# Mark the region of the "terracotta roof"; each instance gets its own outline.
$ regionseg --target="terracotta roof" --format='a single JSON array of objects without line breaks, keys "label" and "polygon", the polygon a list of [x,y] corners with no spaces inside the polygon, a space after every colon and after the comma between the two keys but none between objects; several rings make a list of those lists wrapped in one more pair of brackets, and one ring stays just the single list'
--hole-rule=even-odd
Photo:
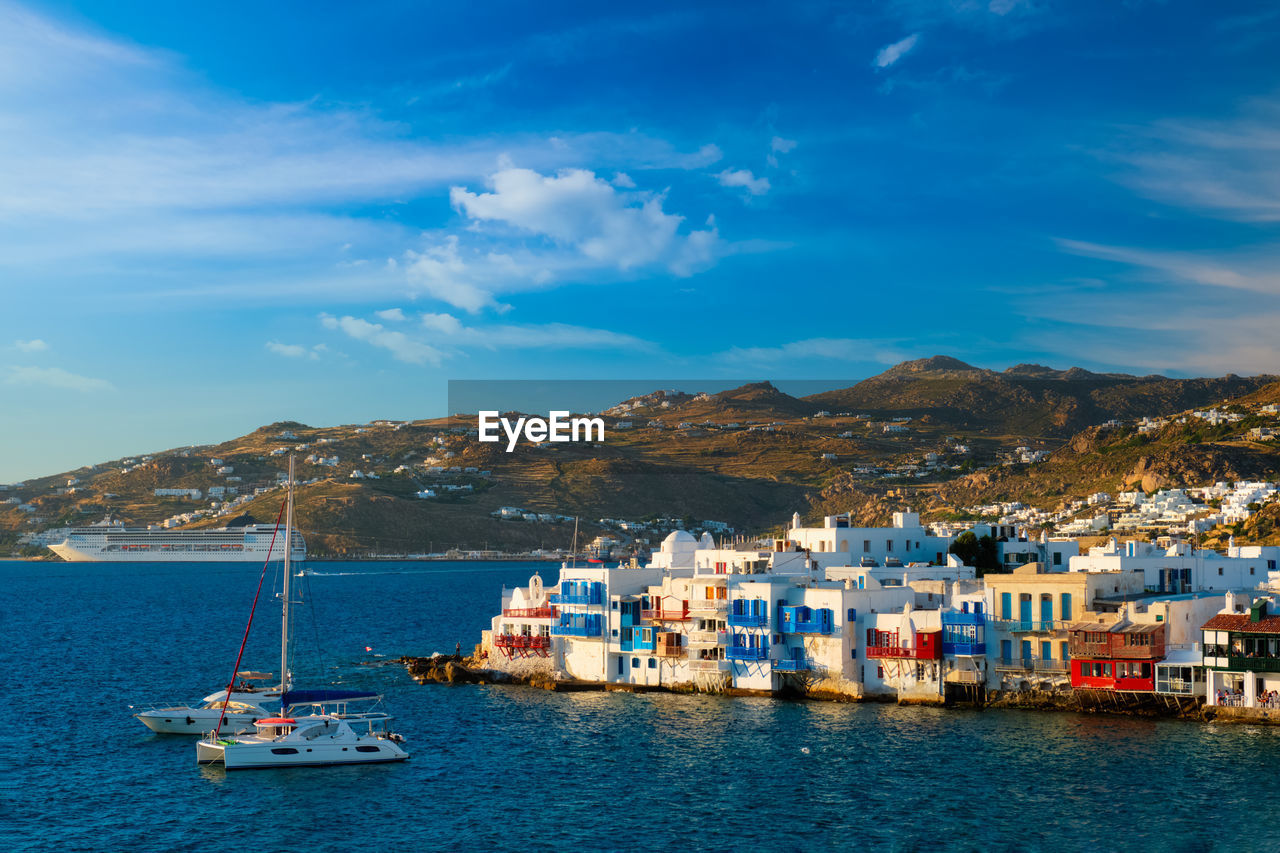
[{"label": "terracotta roof", "polygon": [[1280,616],[1272,616],[1263,618],[1255,622],[1250,620],[1250,614],[1218,614],[1203,625],[1203,629],[1233,631],[1251,633],[1280,634]]}]

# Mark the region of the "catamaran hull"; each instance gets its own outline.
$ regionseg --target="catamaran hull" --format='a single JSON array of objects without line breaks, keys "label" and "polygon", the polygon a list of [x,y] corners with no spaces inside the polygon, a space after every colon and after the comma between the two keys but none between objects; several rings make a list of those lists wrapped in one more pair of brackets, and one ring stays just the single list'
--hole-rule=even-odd
[{"label": "catamaran hull", "polygon": [[[240,744],[222,745],[202,741],[197,744],[197,763],[203,765],[221,765],[228,770],[273,769],[288,767],[309,767],[402,762],[408,759],[408,754],[393,743],[383,741],[376,744],[378,752],[358,752],[355,745],[343,746],[318,745],[311,747],[284,747],[276,745]],[[294,749],[294,753],[279,753],[278,749]]]}]

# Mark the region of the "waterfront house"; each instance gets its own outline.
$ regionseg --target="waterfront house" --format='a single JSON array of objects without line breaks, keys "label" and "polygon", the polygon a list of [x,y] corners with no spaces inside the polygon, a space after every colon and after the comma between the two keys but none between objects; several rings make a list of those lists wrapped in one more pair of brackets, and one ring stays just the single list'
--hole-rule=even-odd
[{"label": "waterfront house", "polygon": [[1203,660],[1206,671],[1206,704],[1251,709],[1268,712],[1280,710],[1280,615],[1276,615],[1274,598],[1267,596],[1254,599],[1247,595],[1227,595],[1225,608],[1203,624]]},{"label": "waterfront house", "polygon": [[1038,563],[1029,563],[1007,574],[985,575],[988,655],[992,657],[988,687],[995,690],[1029,690],[1058,691],[1070,688],[1068,623],[1081,620],[1096,598],[1108,595],[1134,594],[1144,592],[1143,573],[1136,570],[1105,572],[1048,572]]}]

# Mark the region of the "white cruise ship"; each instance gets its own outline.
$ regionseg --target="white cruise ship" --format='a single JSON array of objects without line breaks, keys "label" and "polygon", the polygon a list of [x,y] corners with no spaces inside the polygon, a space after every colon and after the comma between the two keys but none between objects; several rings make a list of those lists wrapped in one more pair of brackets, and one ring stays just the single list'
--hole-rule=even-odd
[{"label": "white cruise ship", "polygon": [[[272,559],[283,559],[284,531],[275,532],[275,525],[250,523],[237,525],[222,528],[185,530],[170,529],[127,528],[118,524],[103,524],[70,529],[62,542],[50,542],[49,548],[65,561],[190,562],[264,561],[270,552]],[[292,561],[305,561],[305,542],[295,527],[292,538]],[[273,532],[276,543],[272,549]]]}]

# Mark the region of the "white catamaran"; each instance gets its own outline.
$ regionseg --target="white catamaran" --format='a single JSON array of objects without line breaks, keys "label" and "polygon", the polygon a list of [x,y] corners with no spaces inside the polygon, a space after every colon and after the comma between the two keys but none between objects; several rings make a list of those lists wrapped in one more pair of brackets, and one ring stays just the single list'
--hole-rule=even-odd
[{"label": "white catamaran", "polygon": [[304,716],[288,716],[288,709],[309,705],[322,712],[329,704],[378,698],[376,693],[340,689],[292,690],[290,664],[291,534],[293,526],[293,501],[294,461],[290,456],[284,551],[281,646],[282,716],[257,719],[253,734],[221,735],[222,727],[214,727],[196,745],[197,764],[219,764],[228,770],[398,762],[410,757],[401,745],[403,739],[385,730],[389,716],[382,713],[311,713]]}]

